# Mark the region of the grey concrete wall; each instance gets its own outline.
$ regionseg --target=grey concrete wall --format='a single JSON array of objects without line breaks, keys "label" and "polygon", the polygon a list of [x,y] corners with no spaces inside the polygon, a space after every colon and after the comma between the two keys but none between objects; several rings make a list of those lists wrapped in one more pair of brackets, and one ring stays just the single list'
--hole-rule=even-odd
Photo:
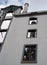
[{"label": "grey concrete wall", "polygon": [[[23,51],[24,44],[37,44],[38,48],[37,46],[37,63],[32,63],[34,64],[30,63],[27,64],[25,62],[24,65],[43,65],[47,65],[47,15],[43,15],[39,16],[33,16],[38,18],[38,24],[34,25],[28,25],[29,18],[32,16],[28,17],[21,17],[17,18],[13,17],[13,19],[8,33],[4,44],[2,50],[0,54],[0,65],[22,65],[24,64],[21,64],[22,55]],[[27,30],[30,29],[35,29],[33,28],[37,29],[37,38],[33,38],[29,39],[26,38]]]}]

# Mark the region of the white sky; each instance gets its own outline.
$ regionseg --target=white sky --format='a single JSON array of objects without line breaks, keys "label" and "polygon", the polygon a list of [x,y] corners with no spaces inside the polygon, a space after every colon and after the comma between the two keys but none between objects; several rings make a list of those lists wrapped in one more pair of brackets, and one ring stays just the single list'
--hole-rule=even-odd
[{"label": "white sky", "polygon": [[[28,4],[29,2],[29,11],[28,9],[29,12],[34,11],[36,11],[47,10],[47,0],[8,0],[7,4],[4,5],[7,6],[11,4],[20,5],[24,6],[22,5],[27,2]],[[6,0],[1,0],[4,1]],[[4,6],[3,3],[2,5]]]}]

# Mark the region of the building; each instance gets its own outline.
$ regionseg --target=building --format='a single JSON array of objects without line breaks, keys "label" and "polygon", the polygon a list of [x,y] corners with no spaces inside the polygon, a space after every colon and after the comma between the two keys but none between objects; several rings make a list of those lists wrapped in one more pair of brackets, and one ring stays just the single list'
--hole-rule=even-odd
[{"label": "building", "polygon": [[[19,12],[16,14],[17,11],[16,10],[14,14],[13,12],[13,17],[11,21],[11,26],[10,24],[9,29],[4,42],[3,45],[1,44],[3,46],[0,46],[1,50],[0,55],[0,65],[24,65],[22,64],[27,65],[44,65],[45,64],[46,65],[47,63],[47,50],[46,52],[47,48],[47,28],[46,30],[47,26],[47,11],[39,11],[41,12],[37,11],[39,12],[24,13],[20,14],[22,13],[18,14]],[[3,31],[1,30],[0,30],[1,33]],[[5,30],[6,32],[6,29]]]},{"label": "building", "polygon": [[20,6],[10,5],[10,6],[0,9],[0,53],[3,46],[5,40],[10,26],[11,24],[11,22],[13,18],[13,12],[14,14],[16,10],[18,14],[19,12],[20,14],[21,9],[22,11],[22,6]]}]

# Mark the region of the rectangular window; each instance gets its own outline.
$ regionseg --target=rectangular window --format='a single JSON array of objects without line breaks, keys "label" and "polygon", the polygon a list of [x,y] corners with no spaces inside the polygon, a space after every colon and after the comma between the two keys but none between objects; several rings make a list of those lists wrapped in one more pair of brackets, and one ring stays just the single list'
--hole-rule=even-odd
[{"label": "rectangular window", "polygon": [[33,38],[37,37],[37,30],[35,29],[29,29],[27,32],[27,38]]},{"label": "rectangular window", "polygon": [[28,44],[30,45],[25,45],[24,47],[22,59],[22,63],[37,63],[37,45],[35,44]]},{"label": "rectangular window", "polygon": [[8,16],[12,17],[12,13],[8,13],[7,12],[6,17],[10,17]]},{"label": "rectangular window", "polygon": [[12,20],[5,20],[2,22],[1,29],[8,29],[9,25],[11,21]]},{"label": "rectangular window", "polygon": [[5,17],[5,19],[12,19],[13,16],[12,13],[7,13]]},{"label": "rectangular window", "polygon": [[29,19],[29,25],[33,24],[37,24],[37,18],[33,17]]},{"label": "rectangular window", "polygon": [[2,44],[6,34],[6,32],[0,32],[0,44]]},{"label": "rectangular window", "polygon": [[10,20],[8,19],[4,19],[4,20],[1,25],[0,34],[0,44],[2,44],[5,38],[7,32],[9,28],[10,22],[11,24],[11,18]]}]

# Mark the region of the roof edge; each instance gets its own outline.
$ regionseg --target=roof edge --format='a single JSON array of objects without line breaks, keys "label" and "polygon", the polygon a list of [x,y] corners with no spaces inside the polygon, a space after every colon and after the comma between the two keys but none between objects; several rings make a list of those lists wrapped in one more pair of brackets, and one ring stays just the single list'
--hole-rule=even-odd
[{"label": "roof edge", "polygon": [[12,6],[23,9],[23,7],[21,6],[14,5],[10,5],[8,6],[0,9],[2,9],[2,10],[9,7],[14,7]]},{"label": "roof edge", "polygon": [[28,13],[30,12],[23,14],[16,14],[18,15],[14,14],[15,17],[19,17],[30,16],[42,15],[47,15],[47,11],[46,10],[44,11],[38,11],[32,12]]}]

